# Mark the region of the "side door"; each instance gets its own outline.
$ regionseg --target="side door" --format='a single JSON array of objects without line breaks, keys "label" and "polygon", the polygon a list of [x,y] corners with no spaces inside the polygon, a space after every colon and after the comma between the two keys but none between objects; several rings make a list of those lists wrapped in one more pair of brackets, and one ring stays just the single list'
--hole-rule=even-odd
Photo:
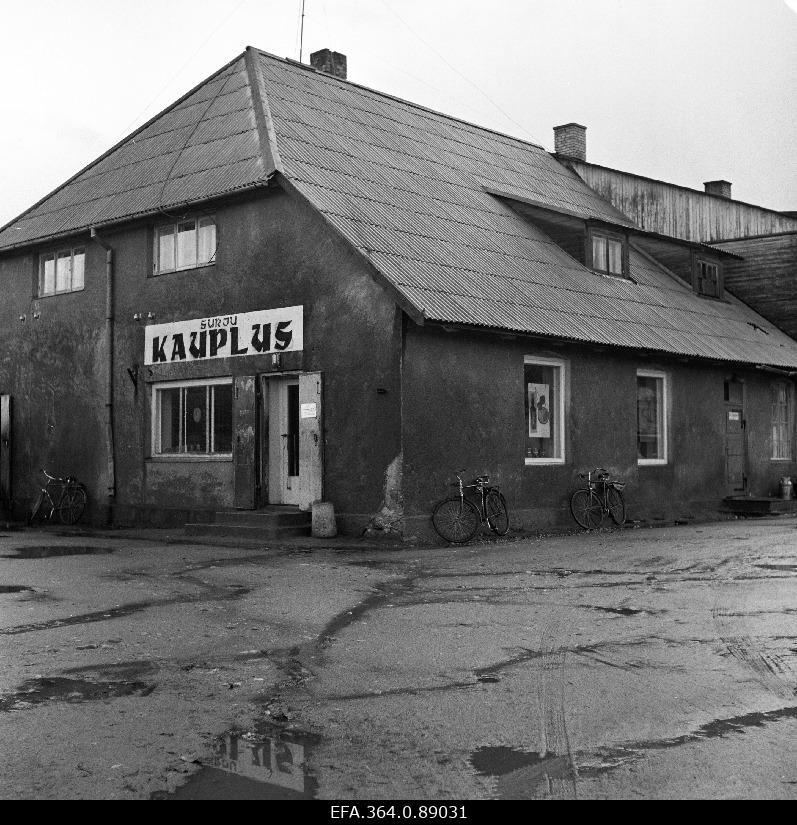
[{"label": "side door", "polygon": [[746,423],[744,413],[743,383],[728,380],[725,384],[725,470],[727,490],[730,495],[746,493],[747,481]]}]

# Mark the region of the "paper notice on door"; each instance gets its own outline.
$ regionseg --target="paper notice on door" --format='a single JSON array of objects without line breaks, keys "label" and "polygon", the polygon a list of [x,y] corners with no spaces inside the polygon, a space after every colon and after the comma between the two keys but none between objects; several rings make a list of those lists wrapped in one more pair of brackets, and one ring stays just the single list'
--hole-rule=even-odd
[{"label": "paper notice on door", "polygon": [[730,421],[739,421],[740,419],[740,413],[736,411],[731,411],[728,413],[728,417]]},{"label": "paper notice on door", "polygon": [[301,404],[300,414],[302,419],[314,419],[318,417],[317,410],[317,405],[318,404],[314,403]]}]

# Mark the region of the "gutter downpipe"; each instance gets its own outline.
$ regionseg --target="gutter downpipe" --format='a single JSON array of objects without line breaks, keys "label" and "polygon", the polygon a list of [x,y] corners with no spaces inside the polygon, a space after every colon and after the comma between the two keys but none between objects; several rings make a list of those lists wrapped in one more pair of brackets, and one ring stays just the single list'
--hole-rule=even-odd
[{"label": "gutter downpipe", "polygon": [[107,368],[105,405],[106,409],[106,438],[107,460],[107,494],[109,498],[115,498],[115,458],[113,424],[113,411],[114,331],[113,297],[114,255],[113,250],[110,246],[98,233],[96,229],[91,227],[91,239],[98,243],[106,252],[106,310],[105,329]]}]

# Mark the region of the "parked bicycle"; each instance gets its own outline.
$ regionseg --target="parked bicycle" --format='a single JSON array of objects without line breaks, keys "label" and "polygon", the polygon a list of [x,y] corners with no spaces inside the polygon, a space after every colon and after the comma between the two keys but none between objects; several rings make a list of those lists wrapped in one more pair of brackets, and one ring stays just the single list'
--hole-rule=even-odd
[{"label": "parked bicycle", "polygon": [[[472,484],[464,486],[460,470],[456,475],[458,481],[451,486],[458,487],[458,494],[443,500],[436,505],[432,514],[432,523],[437,533],[445,540],[452,543],[466,543],[474,537],[482,524],[486,523],[492,532],[500,536],[506,535],[509,529],[509,518],[506,502],[497,485],[491,485],[487,475],[477,477]],[[466,496],[465,489],[473,489],[477,492],[476,503]]]},{"label": "parked bicycle", "polygon": [[579,477],[587,481],[587,487],[576,490],[572,495],[570,501],[570,510],[577,523],[582,527],[589,530],[600,528],[607,513],[615,524],[622,525],[625,521],[625,504],[623,492],[626,483],[612,478],[604,468],[598,468],[585,474],[580,473]]},{"label": "parked bicycle", "polygon": [[61,478],[50,475],[43,467],[42,472],[47,480],[44,487],[42,487],[28,515],[28,522],[29,526],[39,514],[44,519],[52,521],[56,514],[61,522],[69,525],[74,524],[82,517],[87,501],[87,496],[85,488],[76,478],[72,477]]}]

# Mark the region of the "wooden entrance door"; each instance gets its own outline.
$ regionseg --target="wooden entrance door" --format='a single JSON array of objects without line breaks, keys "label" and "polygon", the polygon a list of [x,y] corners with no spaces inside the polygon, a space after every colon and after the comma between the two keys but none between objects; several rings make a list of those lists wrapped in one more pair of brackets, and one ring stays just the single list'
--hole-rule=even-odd
[{"label": "wooden entrance door", "polygon": [[743,385],[739,382],[733,381],[725,381],[725,454],[726,484],[729,493],[737,495],[746,492],[747,484],[746,429],[744,410]]},{"label": "wooden entrance door", "polygon": [[296,505],[305,510],[322,497],[323,467],[323,443],[321,425],[322,406],[320,373],[303,373],[297,376],[261,375],[261,404],[260,431],[262,435],[260,449],[260,474],[263,503]]}]

